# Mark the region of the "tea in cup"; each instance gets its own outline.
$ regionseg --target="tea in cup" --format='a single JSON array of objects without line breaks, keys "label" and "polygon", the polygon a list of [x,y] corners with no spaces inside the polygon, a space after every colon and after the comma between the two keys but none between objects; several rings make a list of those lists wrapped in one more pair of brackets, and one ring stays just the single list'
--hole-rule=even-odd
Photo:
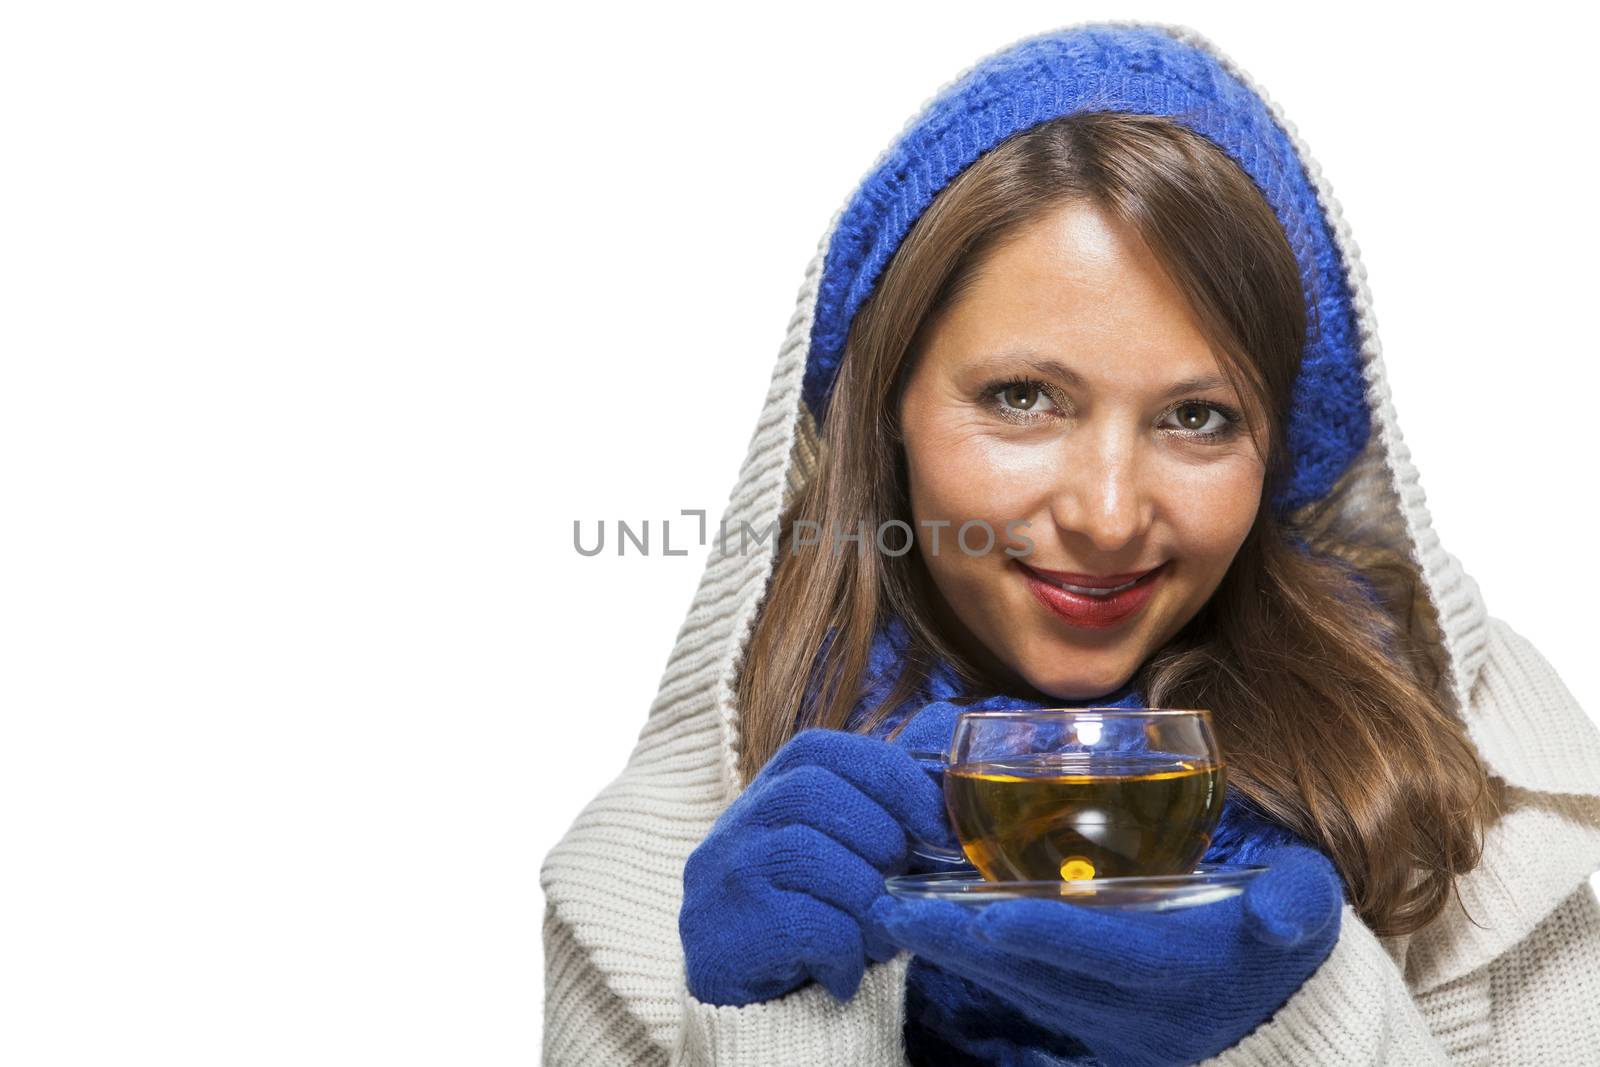
[{"label": "tea in cup", "polygon": [[1226,788],[1225,769],[1207,710],[1091,708],[977,711],[960,714],[948,753],[912,753],[926,768],[942,777],[947,814],[962,851],[958,853],[919,841],[913,851],[941,863],[971,863],[987,881],[1071,881],[1190,873],[1205,853],[1220,818]]}]

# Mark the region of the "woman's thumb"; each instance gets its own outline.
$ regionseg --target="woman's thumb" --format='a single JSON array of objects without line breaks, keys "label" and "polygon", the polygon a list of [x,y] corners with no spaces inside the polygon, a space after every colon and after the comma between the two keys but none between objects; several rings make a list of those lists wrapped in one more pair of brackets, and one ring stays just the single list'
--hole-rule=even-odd
[{"label": "woman's thumb", "polygon": [[1322,931],[1331,922],[1337,923],[1342,905],[1342,881],[1330,860],[1316,849],[1295,846],[1275,850],[1265,859],[1270,868],[1250,881],[1242,897],[1247,930],[1260,942],[1282,948],[1296,947]]}]

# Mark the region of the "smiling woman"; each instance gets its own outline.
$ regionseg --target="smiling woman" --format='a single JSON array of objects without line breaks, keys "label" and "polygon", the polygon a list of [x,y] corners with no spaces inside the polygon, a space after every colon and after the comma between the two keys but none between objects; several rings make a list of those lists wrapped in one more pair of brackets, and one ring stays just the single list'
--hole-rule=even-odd
[{"label": "smiling woman", "polygon": [[[1390,400],[1365,277],[1333,196],[1290,125],[1238,67],[1191,29],[1146,22],[1089,22],[1028,38],[985,58],[940,90],[890,144],[834,218],[809,269],[724,522],[778,530],[749,552],[713,552],[627,769],[600,793],[546,860],[546,1062],[724,1064],[1210,1063],[1216,1065],[1492,1062],[1582,1062],[1600,1040],[1590,1005],[1600,990],[1600,909],[1586,881],[1600,863],[1600,736],[1538,651],[1486,608],[1475,583],[1439,542]],[[1226,765],[1226,795],[1204,861],[1263,867],[1236,896],[1152,915],[1046,900],[914,901],[888,896],[885,878],[910,870],[914,843],[949,847],[946,801],[913,752],[948,753],[969,711],[1068,706],[1206,710]],[[1097,841],[1129,840],[1131,824],[1113,804],[1095,815]],[[870,530],[908,534],[906,551],[890,551]]]},{"label": "smiling woman", "polygon": [[[1385,936],[1421,929],[1443,909],[1454,877],[1472,869],[1497,797],[1459,721],[1446,714],[1412,609],[1420,575],[1396,554],[1313,534],[1326,493],[1297,465],[1288,425],[1308,331],[1308,305],[1293,250],[1264,196],[1224,150],[1169,116],[1080,110],[1031,127],[998,144],[943,188],[908,233],[854,318],[826,407],[818,471],[781,520],[780,558],[738,679],[747,778],[806,725],[875,731],[927,685],[935,664],[958,678],[967,700],[1005,693],[1020,700],[1216,708],[1233,791],[1332,856],[1363,919]],[[793,548],[796,523],[873,527],[898,518],[918,530],[917,552],[900,557]],[[1025,523],[1028,553],[939,551],[930,528]],[[862,703],[871,648],[889,619],[909,635],[893,685]],[[1338,445],[1347,424],[1300,425],[1311,444]],[[1128,590],[1101,599],[1063,585],[1122,585],[1125,575],[1144,576]],[[818,694],[796,711],[789,694],[803,688]],[[1337,397],[1338,380],[1317,390],[1324,404]]]}]

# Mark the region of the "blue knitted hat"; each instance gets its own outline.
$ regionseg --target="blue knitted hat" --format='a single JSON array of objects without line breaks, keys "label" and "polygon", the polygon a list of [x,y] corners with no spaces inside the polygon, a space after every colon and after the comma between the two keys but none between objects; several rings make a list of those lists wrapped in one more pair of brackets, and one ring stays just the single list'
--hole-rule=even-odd
[{"label": "blue knitted hat", "polygon": [[1290,140],[1264,101],[1202,49],[1156,26],[1108,22],[1084,24],[1023,40],[981,61],[935,96],[862,181],[840,216],[825,254],[802,388],[804,402],[821,425],[852,321],[911,227],[943,187],[980,155],[1014,133],[1075,111],[1118,111],[1168,116],[1223,148],[1254,181],[1278,219],[1299,263],[1310,330],[1293,393],[1288,429],[1293,472],[1270,502],[1280,516],[1325,495],[1366,444],[1370,426],[1352,296],[1329,222]]}]

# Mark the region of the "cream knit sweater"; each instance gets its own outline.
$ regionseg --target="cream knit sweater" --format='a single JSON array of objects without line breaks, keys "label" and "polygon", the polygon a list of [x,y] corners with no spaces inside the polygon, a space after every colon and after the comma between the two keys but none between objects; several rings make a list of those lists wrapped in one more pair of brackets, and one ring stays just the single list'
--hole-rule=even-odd
[{"label": "cream knit sweater", "polygon": [[[1293,126],[1273,104],[1273,113],[1292,138],[1336,233],[1359,314],[1373,430],[1367,450],[1334,490],[1333,532],[1344,539],[1398,548],[1417,562],[1424,577],[1435,659],[1443,666],[1447,696],[1489,767],[1508,787],[1509,813],[1487,833],[1482,864],[1458,883],[1461,897],[1477,926],[1452,905],[1432,926],[1409,938],[1379,939],[1347,904],[1333,954],[1276,1015],[1208,1065],[1600,1064],[1600,907],[1587,879],[1600,865],[1600,734],[1538,650],[1504,622],[1488,616],[1476,584],[1438,541],[1391,402],[1364,270],[1336,202]],[[635,746],[623,771],[594,797],[543,863],[545,972],[544,1062],[550,1067],[692,1064],[901,1067],[907,954],[870,966],[856,996],[842,1004],[813,982],[777,1000],[735,1008],[701,1004],[687,991],[677,927],[684,861],[736,793],[739,719],[730,694],[735,668],[773,565],[770,542],[739,554],[732,539],[726,554],[715,546]],[[730,529],[766,530],[814,470],[816,428],[799,395],[819,275],[836,214],[808,269],[743,466],[723,517]],[[1211,50],[1264,99],[1266,94],[1210,42],[1183,26],[1166,29]]]}]

